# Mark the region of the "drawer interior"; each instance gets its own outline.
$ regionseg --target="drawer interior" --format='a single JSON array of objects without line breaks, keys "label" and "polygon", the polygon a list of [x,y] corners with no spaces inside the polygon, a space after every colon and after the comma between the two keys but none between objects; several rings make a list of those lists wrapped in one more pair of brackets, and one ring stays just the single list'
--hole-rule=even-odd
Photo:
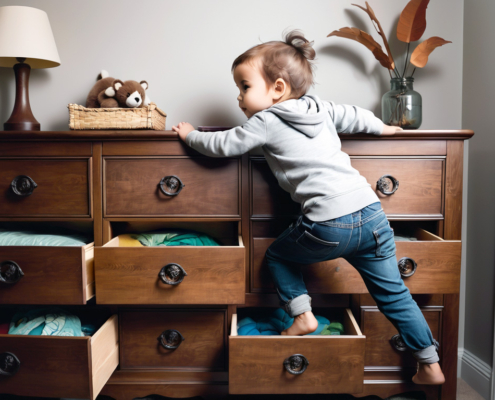
[{"label": "drawer interior", "polygon": [[205,234],[212,238],[221,246],[235,246],[244,247],[240,233],[240,225],[238,221],[193,221],[138,221],[112,222],[109,223],[109,234],[105,241],[109,241],[105,246],[113,247],[122,246],[118,239],[110,241],[111,238],[117,238],[119,235],[158,232],[162,230],[170,230],[179,229],[191,230]]},{"label": "drawer interior", "polygon": [[[333,337],[352,336],[363,336],[358,324],[350,308],[314,308],[312,311],[315,316],[321,316],[326,318],[331,322],[340,322],[344,328],[344,335],[317,335],[295,336],[293,337],[303,337],[308,338],[320,336],[329,338]],[[237,308],[237,314],[233,315],[230,333],[230,337],[246,337],[238,334],[237,324],[244,318],[248,317],[256,321],[260,319],[270,317],[276,309],[269,307],[247,307],[243,308]],[[269,337],[274,338],[279,337],[283,338],[287,336],[256,335],[255,337]]]}]

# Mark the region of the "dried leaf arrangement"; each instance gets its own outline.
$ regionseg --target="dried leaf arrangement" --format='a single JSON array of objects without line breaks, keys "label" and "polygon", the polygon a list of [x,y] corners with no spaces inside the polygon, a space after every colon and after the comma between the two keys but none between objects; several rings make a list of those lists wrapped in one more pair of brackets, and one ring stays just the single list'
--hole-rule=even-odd
[{"label": "dried leaf arrangement", "polygon": [[[401,13],[397,28],[397,39],[408,44],[403,73],[401,74],[396,66],[387,40],[380,23],[376,17],[374,12],[366,1],[366,8],[356,4],[352,4],[366,12],[369,16],[375,28],[382,38],[387,52],[386,55],[379,43],[376,42],[370,34],[356,28],[345,27],[330,33],[327,37],[336,36],[355,40],[370,49],[375,57],[381,65],[388,69],[391,78],[392,80],[392,70],[396,77],[404,81],[408,67],[408,59],[411,42],[419,40],[423,34],[426,28],[426,9],[430,0],[411,0],[406,6]],[[410,77],[413,77],[416,68],[423,68],[426,64],[429,56],[434,49],[447,43],[453,43],[436,36],[434,36],[424,41],[416,47],[411,56],[409,62],[415,67]],[[407,90],[405,84],[402,87],[404,91],[397,96],[403,95]],[[399,108],[401,104],[398,97],[397,105]],[[403,125],[408,125],[405,120]]]}]

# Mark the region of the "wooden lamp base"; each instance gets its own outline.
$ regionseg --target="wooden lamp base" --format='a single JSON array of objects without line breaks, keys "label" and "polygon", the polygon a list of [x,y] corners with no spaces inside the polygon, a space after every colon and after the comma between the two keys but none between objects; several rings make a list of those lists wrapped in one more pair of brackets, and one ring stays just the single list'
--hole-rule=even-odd
[{"label": "wooden lamp base", "polygon": [[13,66],[16,80],[16,97],[13,111],[8,121],[4,122],[4,131],[40,131],[40,123],[35,118],[31,110],[29,100],[29,89],[28,91],[29,77],[31,68],[28,64],[24,63],[25,58],[18,58],[19,63]]}]

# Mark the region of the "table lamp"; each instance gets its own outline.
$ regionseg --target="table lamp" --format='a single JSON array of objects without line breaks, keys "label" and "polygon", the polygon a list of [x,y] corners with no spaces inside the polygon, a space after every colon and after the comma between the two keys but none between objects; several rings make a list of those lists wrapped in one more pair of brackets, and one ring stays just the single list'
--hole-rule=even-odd
[{"label": "table lamp", "polygon": [[43,11],[32,7],[16,6],[5,6],[0,8],[0,66],[14,69],[16,81],[16,97],[13,111],[8,121],[4,123],[4,129],[10,131],[23,131],[40,130],[40,125],[33,115],[30,107],[28,86],[30,70],[40,68],[52,68],[60,65],[60,60],[47,14]]}]

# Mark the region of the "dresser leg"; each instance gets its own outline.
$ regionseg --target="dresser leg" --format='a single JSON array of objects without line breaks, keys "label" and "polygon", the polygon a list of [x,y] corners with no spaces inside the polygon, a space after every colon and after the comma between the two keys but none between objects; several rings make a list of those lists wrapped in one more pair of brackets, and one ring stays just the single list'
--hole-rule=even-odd
[{"label": "dresser leg", "polygon": [[444,306],[442,330],[441,353],[441,366],[446,379],[445,383],[441,386],[441,400],[456,400],[457,382],[458,341],[459,295],[457,294],[444,295]]}]

